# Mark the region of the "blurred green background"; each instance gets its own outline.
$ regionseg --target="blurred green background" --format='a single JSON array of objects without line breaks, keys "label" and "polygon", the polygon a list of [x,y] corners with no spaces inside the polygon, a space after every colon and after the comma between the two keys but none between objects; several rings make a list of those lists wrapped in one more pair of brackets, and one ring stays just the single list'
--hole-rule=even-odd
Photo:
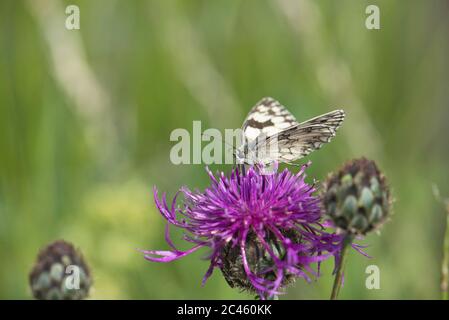
[{"label": "blurred green background", "polygon": [[[192,129],[192,120],[201,120],[204,128],[238,128],[252,105],[265,95],[277,98],[301,121],[341,106],[348,113],[345,123],[332,143],[308,157],[314,163],[308,172],[310,178],[322,179],[348,159],[364,155],[377,161],[389,179],[395,197],[394,216],[379,235],[370,235],[359,243],[370,245],[366,250],[372,260],[351,252],[342,299],[427,299],[439,297],[439,274],[445,213],[432,194],[431,184],[436,182],[443,196],[449,194],[448,164],[449,76],[449,4],[448,0],[296,1],[223,0],[215,1],[77,1],[2,0],[0,8],[0,299],[31,298],[28,286],[28,273],[40,248],[55,239],[64,238],[81,248],[93,271],[95,284],[91,296],[95,299],[195,299],[252,298],[229,288],[217,269],[204,288],[199,285],[209,263],[200,259],[205,251],[168,264],[146,262],[135,249],[167,249],[163,237],[164,221],[155,209],[152,193],[153,185],[173,196],[180,186],[204,188],[209,181],[202,165],[171,165],[169,133],[176,128]],[[316,282],[297,281],[281,299],[327,299],[330,293],[332,261],[326,261],[323,268],[323,276]],[[65,9],[68,4],[78,4],[81,14],[81,30],[67,30]],[[371,264],[379,265],[381,273],[381,290],[367,290],[365,268]],[[380,7],[381,30],[367,30],[365,9],[371,3]],[[179,232],[173,231],[177,244],[186,249]],[[211,166],[228,171],[232,166]]]}]

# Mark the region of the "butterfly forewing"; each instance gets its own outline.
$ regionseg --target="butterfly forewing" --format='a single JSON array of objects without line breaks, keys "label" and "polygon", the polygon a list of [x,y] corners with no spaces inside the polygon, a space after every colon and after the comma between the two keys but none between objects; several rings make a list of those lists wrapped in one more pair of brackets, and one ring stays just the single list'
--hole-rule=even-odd
[{"label": "butterfly forewing", "polygon": [[248,143],[257,139],[260,135],[264,135],[265,137],[269,137],[278,133],[294,125],[298,124],[294,116],[283,106],[277,101],[271,98],[267,97],[261,100],[252,108],[244,122],[242,127],[244,138]]}]

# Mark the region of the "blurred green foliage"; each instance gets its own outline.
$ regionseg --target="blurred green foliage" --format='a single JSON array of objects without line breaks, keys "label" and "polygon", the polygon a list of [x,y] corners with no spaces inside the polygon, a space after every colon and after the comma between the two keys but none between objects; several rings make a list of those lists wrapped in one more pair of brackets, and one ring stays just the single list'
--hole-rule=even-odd
[{"label": "blurred green foliage", "polygon": [[[191,129],[193,120],[203,120],[203,127],[238,128],[252,105],[265,95],[281,100],[301,121],[340,106],[347,111],[347,119],[333,142],[308,158],[314,163],[308,172],[310,178],[322,179],[347,159],[365,155],[377,161],[389,179],[395,198],[394,215],[379,235],[371,235],[358,243],[371,245],[366,249],[372,260],[351,252],[341,298],[374,299],[426,299],[439,297],[439,271],[445,216],[432,194],[431,183],[438,184],[443,195],[449,193],[448,171],[449,69],[449,3],[445,0],[321,1],[226,1],[86,1],[25,1],[3,0],[0,6],[0,298],[29,298],[28,273],[40,248],[59,237],[79,246],[92,268],[95,282],[92,298],[111,299],[193,299],[252,298],[229,288],[217,270],[203,289],[199,284],[208,264],[200,259],[207,252],[200,252],[170,264],[147,263],[136,249],[167,249],[163,236],[164,224],[153,203],[152,188],[154,184],[172,196],[181,185],[202,188],[208,184],[203,165],[174,166],[169,162],[170,132],[177,127]],[[323,278],[310,284],[298,281],[283,298],[327,299],[330,293],[332,261],[323,264]],[[70,4],[79,5],[81,14],[81,30],[65,30],[65,7]],[[365,9],[368,4],[378,4],[381,14],[381,30],[365,29]],[[365,289],[365,267],[377,264],[381,271],[381,290]],[[172,230],[178,244],[185,248],[178,231]],[[230,170],[229,165],[212,168]]]}]

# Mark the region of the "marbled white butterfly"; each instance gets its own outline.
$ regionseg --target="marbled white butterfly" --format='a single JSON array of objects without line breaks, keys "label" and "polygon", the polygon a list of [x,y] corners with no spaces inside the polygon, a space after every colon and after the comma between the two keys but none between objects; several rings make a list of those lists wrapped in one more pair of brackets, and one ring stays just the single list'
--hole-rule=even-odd
[{"label": "marbled white butterfly", "polygon": [[245,164],[249,165],[260,164],[265,166],[269,166],[275,162],[291,163],[309,154],[331,140],[344,119],[345,115],[344,110],[336,110],[301,123],[297,122],[294,116],[283,106],[277,101],[272,98],[266,97],[261,100],[252,108],[244,122],[242,128],[242,143],[235,153],[237,164]]}]

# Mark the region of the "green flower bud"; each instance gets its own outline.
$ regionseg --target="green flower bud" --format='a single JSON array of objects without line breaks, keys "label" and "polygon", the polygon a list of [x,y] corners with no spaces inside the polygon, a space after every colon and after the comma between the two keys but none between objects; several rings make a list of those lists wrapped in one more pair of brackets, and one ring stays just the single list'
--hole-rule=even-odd
[{"label": "green flower bud", "polygon": [[61,282],[63,277],[64,269],[63,265],[59,263],[54,263],[51,267],[50,272],[50,276],[54,281]]},{"label": "green flower bud", "polygon": [[368,187],[364,187],[361,193],[359,203],[359,207],[365,208],[366,210],[370,210],[373,205],[374,198],[373,194]]},{"label": "green flower bud", "polygon": [[375,224],[376,224],[382,221],[383,215],[382,207],[378,204],[376,204],[372,209],[369,218],[370,223]]},{"label": "green flower bud", "polygon": [[359,234],[363,235],[373,230],[377,229],[385,222],[389,215],[391,200],[389,189],[385,178],[373,161],[363,158],[350,161],[343,166],[338,172],[331,173],[324,184],[322,196],[322,203],[327,215],[339,229],[352,234]]},{"label": "green flower bud", "polygon": [[355,216],[354,217],[351,221],[349,226],[350,226],[351,229],[356,230],[364,230],[369,226],[367,218],[363,215],[359,214]]},{"label": "green flower bud", "polygon": [[341,210],[337,210],[336,212],[341,212],[341,214],[337,214],[338,216],[342,216],[345,218],[349,219],[349,220],[356,215],[358,208],[357,200],[355,196],[349,195],[344,200],[343,206],[342,206]]},{"label": "green flower bud", "polygon": [[41,300],[77,300],[87,298],[92,282],[89,269],[80,252],[76,250],[73,245],[62,240],[58,240],[50,244],[39,253],[37,260],[29,276],[30,287],[34,297]]}]

